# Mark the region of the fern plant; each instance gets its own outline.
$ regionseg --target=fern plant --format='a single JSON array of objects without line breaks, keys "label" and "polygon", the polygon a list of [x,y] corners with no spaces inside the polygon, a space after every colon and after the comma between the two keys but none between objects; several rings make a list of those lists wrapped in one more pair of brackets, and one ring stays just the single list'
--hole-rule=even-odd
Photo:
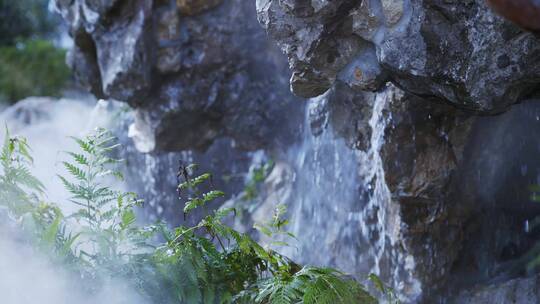
[{"label": "fern plant", "polygon": [[[248,286],[248,288],[234,288],[230,285],[227,289],[238,292],[230,300],[237,303],[274,303],[278,304],[301,303],[309,304],[322,303],[376,303],[375,299],[366,291],[364,287],[342,273],[331,268],[301,267],[287,258],[268,248],[264,248],[251,239],[248,235],[241,233],[221,223],[224,217],[234,212],[234,209],[217,210],[214,215],[208,216],[197,225],[191,228],[178,230],[169,249],[174,249],[178,242],[191,242],[196,237],[195,230],[202,229],[211,237],[216,239],[221,248],[220,252],[212,249],[213,254],[217,255],[226,260],[231,252],[242,257],[241,263],[247,263],[253,267],[251,276],[240,276],[234,271],[228,270],[238,277],[243,279],[243,282],[235,282],[237,287]],[[202,194],[197,191],[199,185],[210,179],[211,174],[205,174],[190,178],[190,172],[195,168],[191,166],[183,169],[185,181],[178,186],[181,191],[189,190],[196,195],[188,197],[184,211],[190,211],[197,207],[204,206],[223,194],[218,191],[212,191]],[[270,237],[278,235],[294,236],[283,229],[289,222],[282,217],[286,211],[285,205],[278,205],[274,215],[269,223],[256,225],[256,228]],[[199,277],[205,285],[208,281],[204,274]],[[281,241],[271,243],[277,245],[288,245]],[[232,245],[224,246],[225,242],[230,245],[232,240]]]},{"label": "fern plant", "polygon": [[0,204],[4,205],[11,213],[12,216],[18,217],[31,212],[36,208],[39,203],[39,196],[44,193],[44,187],[42,183],[30,173],[29,167],[34,162],[29,152],[30,148],[24,138],[15,137],[11,138],[9,132],[6,127],[4,142],[0,156],[0,161],[2,169],[0,180]]},{"label": "fern plant", "polygon": [[234,207],[236,211],[236,220],[240,223],[246,224],[250,221],[247,215],[252,214],[261,203],[260,197],[261,195],[261,187],[266,178],[267,178],[274,167],[274,162],[270,160],[251,167],[246,178],[243,191],[239,195],[234,201]]},{"label": "fern plant", "polygon": [[308,304],[315,303],[341,303],[345,304],[368,303],[377,303],[376,299],[371,296],[365,289],[354,280],[346,277],[343,273],[331,268],[304,267],[295,273],[287,272],[282,272],[278,275],[267,279],[259,283],[255,303],[304,303]]},{"label": "fern plant", "polygon": [[[180,226],[171,229],[163,223],[142,227],[136,224],[135,208],[143,203],[134,194],[113,190],[107,183],[109,177],[122,178],[114,167],[119,161],[110,155],[117,146],[114,139],[107,130],[99,129],[95,133],[82,139],[75,138],[81,152],[67,152],[72,161],[63,163],[69,175],[59,177],[72,196],[70,201],[80,207],[78,211],[66,217],[53,205],[43,203],[39,197],[45,187],[30,174],[29,167],[32,161],[26,140],[7,137],[1,154],[2,172],[0,179],[0,204],[4,205],[16,220],[28,216],[34,218],[36,235],[45,250],[64,261],[69,261],[70,269],[90,276],[92,285],[98,284],[100,278],[121,277],[135,286],[141,295],[155,303],[219,304],[224,303],[252,304],[325,303],[375,303],[375,299],[367,293],[364,287],[346,275],[334,269],[301,266],[270,248],[263,247],[246,234],[238,232],[224,223],[226,218],[237,213],[234,208],[218,209],[206,216],[194,226]],[[211,184],[211,174],[196,175],[196,166],[182,167],[181,174],[184,180],[178,186],[179,195],[185,199],[184,217],[198,208],[207,208],[225,194],[215,189],[204,193],[198,189],[204,184]],[[286,209],[280,205],[269,222],[256,227],[269,236],[292,236],[284,229],[289,221],[283,219]],[[158,231],[164,242],[154,246],[151,238]],[[72,220],[78,222],[77,226],[69,226]],[[272,244],[283,245],[282,241]]]},{"label": "fern plant", "polygon": [[78,211],[68,217],[76,220],[82,228],[80,232],[81,241],[77,246],[81,248],[78,253],[81,259],[95,268],[98,264],[101,268],[117,275],[127,275],[130,270],[129,264],[151,248],[147,241],[152,236],[156,229],[154,226],[142,227],[135,225],[136,218],[134,208],[142,205],[142,201],[133,193],[114,190],[105,183],[110,181],[109,178],[122,179],[122,174],[113,167],[122,161],[111,157],[111,153],[119,146],[114,136],[104,129],[97,129],[94,133],[84,138],[74,138],[81,151],[77,153],[71,152],[65,152],[71,157],[71,162],[62,162],[70,177],[59,176],[64,186],[72,195],[70,202],[78,206]]},{"label": "fern plant", "polygon": [[30,168],[33,164],[33,159],[30,154],[30,148],[26,140],[21,137],[11,137],[9,131],[6,126],[5,136],[0,155],[0,206],[6,211],[8,216],[20,223],[24,229],[38,244],[43,251],[51,253],[50,256],[63,263],[73,262],[75,258],[70,249],[78,236],[67,232],[63,220],[63,215],[61,211],[56,205],[45,202],[43,198],[45,187],[38,179],[31,174]]}]

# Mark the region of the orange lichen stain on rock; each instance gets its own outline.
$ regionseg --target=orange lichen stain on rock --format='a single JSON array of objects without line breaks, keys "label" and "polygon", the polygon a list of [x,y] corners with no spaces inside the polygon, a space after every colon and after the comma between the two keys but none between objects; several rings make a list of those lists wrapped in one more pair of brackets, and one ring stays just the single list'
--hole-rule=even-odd
[{"label": "orange lichen stain on rock", "polygon": [[207,10],[215,7],[220,4],[223,0],[176,0],[177,6],[179,10],[182,15],[190,16],[199,14]]},{"label": "orange lichen stain on rock", "polygon": [[537,0],[487,0],[487,3],[499,14],[513,22],[524,29],[535,32],[540,32],[540,6]]},{"label": "orange lichen stain on rock", "polygon": [[362,80],[363,74],[362,70],[360,68],[356,67],[354,71],[354,75],[357,80]]}]

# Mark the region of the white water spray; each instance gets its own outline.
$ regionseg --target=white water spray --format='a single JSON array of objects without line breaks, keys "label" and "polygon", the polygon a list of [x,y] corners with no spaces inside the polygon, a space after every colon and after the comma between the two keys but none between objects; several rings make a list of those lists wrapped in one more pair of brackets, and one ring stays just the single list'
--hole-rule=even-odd
[{"label": "white water spray", "polygon": [[[56,203],[62,210],[64,214],[70,214],[79,208],[68,202],[69,195],[55,174],[67,175],[60,161],[67,159],[62,151],[75,151],[78,147],[69,136],[84,136],[96,127],[106,127],[110,121],[107,102],[99,102],[94,108],[94,102],[88,101],[31,97],[7,109],[0,114],[0,124],[9,128],[10,134],[26,137],[31,147],[34,158],[33,174],[45,184],[47,195],[47,200]],[[79,280],[60,265],[51,263],[48,257],[29,243],[14,224],[0,223],[0,276],[0,304],[89,304],[93,303],[128,304],[140,304],[145,302],[127,283],[119,280],[110,280],[104,283],[102,288],[91,294],[84,292]],[[0,219],[6,219],[4,210],[0,209]],[[4,133],[2,129],[0,139],[3,143]]]},{"label": "white water spray", "polygon": [[[305,264],[334,266],[363,280],[369,272],[379,275],[387,282],[391,282],[404,301],[408,301],[421,293],[420,284],[414,275],[415,265],[413,257],[406,255],[400,242],[400,205],[392,201],[392,196],[385,179],[384,164],[381,154],[385,141],[385,133],[391,119],[388,108],[395,96],[396,90],[389,88],[373,95],[373,99],[366,101],[373,105],[369,124],[371,135],[368,140],[368,147],[365,151],[355,150],[347,146],[344,139],[337,137],[328,121],[322,121],[322,125],[329,125],[316,137],[309,132],[309,117],[306,120],[304,140],[288,152],[289,163],[293,165],[295,175],[290,206],[293,233],[300,237],[298,249],[288,249],[284,253]],[[308,111],[317,107],[324,108],[331,97],[326,95],[309,101]]]}]

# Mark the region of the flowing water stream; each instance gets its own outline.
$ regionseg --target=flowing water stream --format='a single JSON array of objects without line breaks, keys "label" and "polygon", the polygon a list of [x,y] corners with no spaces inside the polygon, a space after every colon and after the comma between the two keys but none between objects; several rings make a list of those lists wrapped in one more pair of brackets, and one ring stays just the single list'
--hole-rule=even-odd
[{"label": "flowing water stream", "polygon": [[292,224],[291,231],[299,237],[297,248],[286,249],[287,253],[297,260],[307,264],[335,266],[354,275],[359,279],[365,279],[368,273],[374,273],[391,282],[395,282],[394,286],[407,300],[420,294],[420,284],[413,274],[415,264],[412,256],[404,256],[398,245],[400,230],[399,207],[392,202],[391,194],[385,181],[383,163],[380,152],[383,145],[386,127],[391,118],[386,110],[391,96],[384,91],[375,95],[369,125],[371,132],[368,148],[363,151],[350,148],[343,138],[337,137],[330,123],[318,136],[311,133],[309,129],[309,110],[324,106],[329,100],[324,96],[310,100],[307,106],[304,137],[301,143],[289,149],[286,157],[294,169],[295,175],[290,208]]}]

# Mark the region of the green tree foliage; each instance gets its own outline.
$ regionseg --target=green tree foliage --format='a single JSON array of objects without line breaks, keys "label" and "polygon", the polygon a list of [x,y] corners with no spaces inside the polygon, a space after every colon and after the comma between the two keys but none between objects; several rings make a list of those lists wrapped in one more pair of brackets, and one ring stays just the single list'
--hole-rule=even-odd
[{"label": "green tree foliage", "polygon": [[54,32],[59,23],[58,18],[48,11],[48,0],[0,0],[0,45],[7,46],[12,46],[22,39],[37,38],[49,38]]},{"label": "green tree foliage", "polygon": [[28,40],[13,46],[0,46],[0,99],[12,103],[29,96],[58,96],[69,78],[70,72],[65,62],[65,50],[57,48],[50,42],[45,40]]},{"label": "green tree foliage", "polygon": [[56,47],[49,41],[56,36],[59,25],[59,17],[48,11],[48,0],[0,0],[0,102],[12,103],[29,96],[58,96],[68,80],[70,75],[70,71],[65,63],[65,50]]},{"label": "green tree foliage", "polygon": [[[116,277],[130,282],[142,296],[156,303],[199,303],[209,304],[232,303],[288,304],[297,303],[377,303],[361,284],[335,269],[301,266],[271,249],[260,245],[248,235],[239,232],[224,224],[225,217],[234,215],[235,209],[218,209],[193,226],[180,226],[172,229],[163,223],[147,226],[137,225],[134,208],[142,204],[135,194],[114,190],[106,184],[112,178],[122,178],[114,168],[119,161],[109,156],[117,146],[113,137],[103,129],[94,134],[82,139],[75,139],[81,152],[67,152],[72,161],[63,163],[70,175],[60,177],[65,187],[72,195],[71,202],[79,207],[78,211],[66,217],[53,205],[43,203],[39,197],[43,190],[43,185],[31,175],[28,167],[31,163],[28,145],[23,139],[6,137],[1,157],[0,202],[17,219],[31,217],[36,224],[28,228],[39,244],[49,244],[40,247],[59,262],[59,267],[69,266],[71,270],[81,274],[94,285],[107,278]],[[222,191],[212,190],[202,193],[200,186],[211,182],[211,174],[196,175],[196,165],[182,168],[183,181],[178,187],[181,197],[185,199],[184,216],[188,216],[194,209],[208,207],[223,195]],[[288,222],[280,218],[286,210],[280,206],[268,223],[258,225],[258,229],[270,236],[287,234],[283,229]],[[70,225],[71,221],[76,221],[78,225]]]}]

